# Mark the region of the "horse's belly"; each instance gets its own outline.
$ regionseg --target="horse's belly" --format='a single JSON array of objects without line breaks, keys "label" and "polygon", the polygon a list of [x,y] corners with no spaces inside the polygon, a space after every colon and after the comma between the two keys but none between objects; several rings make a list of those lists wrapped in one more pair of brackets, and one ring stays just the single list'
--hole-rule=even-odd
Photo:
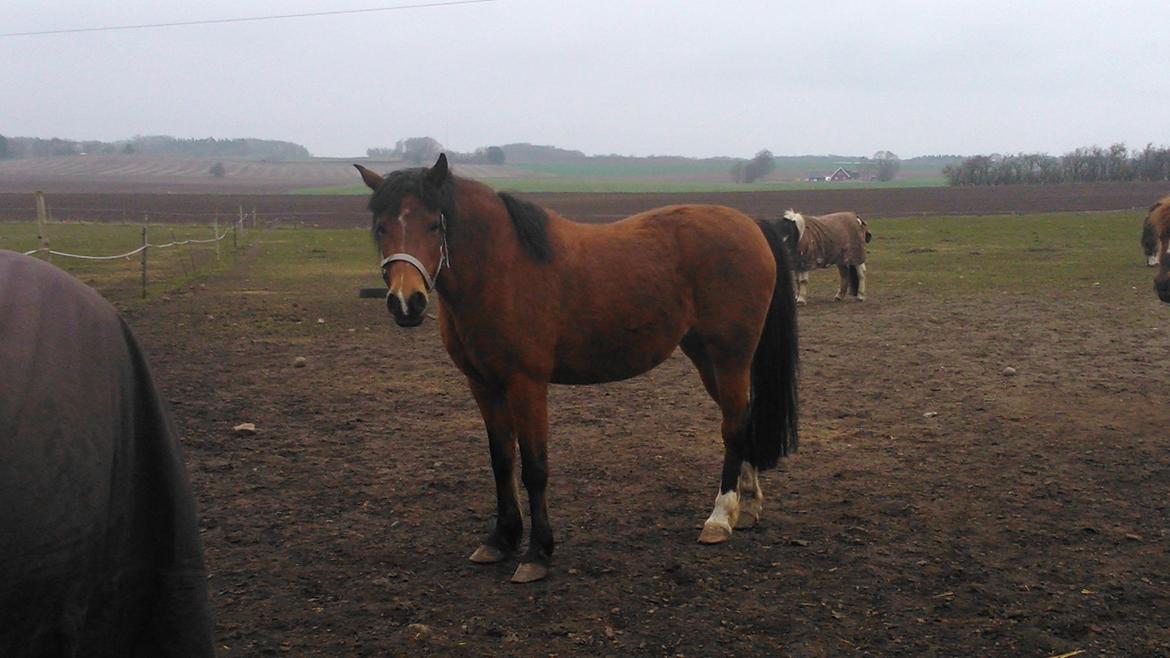
[{"label": "horse's belly", "polygon": [[551,382],[559,384],[591,384],[623,380],[645,373],[665,361],[673,352],[682,336],[679,332],[664,332],[659,329],[657,335],[650,336],[636,330],[630,331],[628,336],[618,336],[598,333],[581,335],[572,340],[562,342],[558,347]]}]

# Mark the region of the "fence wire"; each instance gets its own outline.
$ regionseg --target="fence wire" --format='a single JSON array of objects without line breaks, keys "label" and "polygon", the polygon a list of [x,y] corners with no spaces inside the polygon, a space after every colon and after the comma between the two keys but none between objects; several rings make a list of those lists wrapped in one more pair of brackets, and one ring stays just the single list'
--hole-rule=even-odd
[{"label": "fence wire", "polygon": [[126,259],[149,248],[154,248],[158,249],[191,244],[206,244],[218,242],[226,238],[230,231],[226,230],[221,234],[212,239],[191,239],[160,244],[152,244],[148,242],[133,250],[122,254],[107,256],[101,256],[74,254],[58,251],[45,247],[23,252],[24,254],[29,256],[40,253],[46,253],[57,256],[78,259],[100,261]]}]

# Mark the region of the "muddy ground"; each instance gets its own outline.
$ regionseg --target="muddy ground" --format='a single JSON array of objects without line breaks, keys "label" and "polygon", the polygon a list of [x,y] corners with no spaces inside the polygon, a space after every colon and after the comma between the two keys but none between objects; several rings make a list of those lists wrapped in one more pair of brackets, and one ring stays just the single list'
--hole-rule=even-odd
[{"label": "muddy ground", "polygon": [[[248,264],[130,314],[179,423],[203,520],[219,653],[225,656],[541,655],[796,656],[1049,656],[1081,649],[1088,656],[1170,656],[1170,442],[1162,376],[1170,357],[1166,311],[1148,290],[1148,271],[1135,265],[1135,290],[1061,289],[1028,296],[981,293],[948,296],[927,290],[884,290],[875,266],[865,304],[832,303],[835,274],[813,274],[813,302],[801,309],[802,449],[761,481],[767,498],[762,524],[717,547],[695,543],[713,501],[721,461],[717,411],[681,354],[643,377],[611,385],[552,389],[550,507],[558,546],[550,579],[524,587],[507,582],[515,563],[479,567],[466,560],[492,522],[494,494],[481,422],[465,385],[444,353],[433,320],[411,331],[393,327],[380,302],[356,300],[352,285],[296,287],[262,277]],[[256,422],[255,437],[232,434],[239,422]]]}]

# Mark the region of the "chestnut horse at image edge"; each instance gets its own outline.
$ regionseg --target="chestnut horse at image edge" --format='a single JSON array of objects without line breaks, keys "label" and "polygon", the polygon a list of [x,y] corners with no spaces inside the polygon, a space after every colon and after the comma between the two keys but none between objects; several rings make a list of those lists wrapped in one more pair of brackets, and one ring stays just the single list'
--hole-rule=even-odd
[{"label": "chestnut horse at image edge", "polygon": [[1170,250],[1170,194],[1160,200],[1150,208],[1145,221],[1149,224],[1154,243],[1154,263],[1158,268],[1154,283],[1155,290],[1160,300],[1170,304],[1170,254],[1166,253]]},{"label": "chestnut horse at image edge", "polygon": [[656,367],[680,347],[696,366],[704,387],[721,409],[724,460],[714,507],[699,536],[700,543],[728,541],[734,528],[751,526],[759,519],[763,498],[757,475],[797,448],[797,327],[790,266],[778,231],[728,207],[680,204],[651,210],[609,225],[577,224],[528,202],[452,174],[443,154],[432,167],[397,171],[384,176],[356,164],[371,194],[372,234],[379,251],[389,313],[401,327],[422,323],[431,295],[437,292],[441,340],[454,363],[465,375],[486,427],[497,496],[496,524],[470,558],[475,563],[498,563],[519,552],[523,525],[514,470],[518,445],[522,480],[529,497],[530,543],[511,580],[526,583],[547,576],[554,543],[547,507],[548,384],[591,384],[627,379]]}]

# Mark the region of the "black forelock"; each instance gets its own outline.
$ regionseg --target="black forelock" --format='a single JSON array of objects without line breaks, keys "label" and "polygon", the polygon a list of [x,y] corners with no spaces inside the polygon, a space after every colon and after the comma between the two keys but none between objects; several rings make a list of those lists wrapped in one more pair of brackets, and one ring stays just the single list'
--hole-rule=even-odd
[{"label": "black forelock", "polygon": [[395,171],[387,175],[377,190],[371,195],[368,206],[374,217],[374,222],[383,213],[396,211],[402,203],[403,198],[409,195],[414,196],[430,211],[444,213],[449,224],[454,218],[454,182],[450,176],[442,186],[436,187],[426,179],[427,168],[415,168]]}]

